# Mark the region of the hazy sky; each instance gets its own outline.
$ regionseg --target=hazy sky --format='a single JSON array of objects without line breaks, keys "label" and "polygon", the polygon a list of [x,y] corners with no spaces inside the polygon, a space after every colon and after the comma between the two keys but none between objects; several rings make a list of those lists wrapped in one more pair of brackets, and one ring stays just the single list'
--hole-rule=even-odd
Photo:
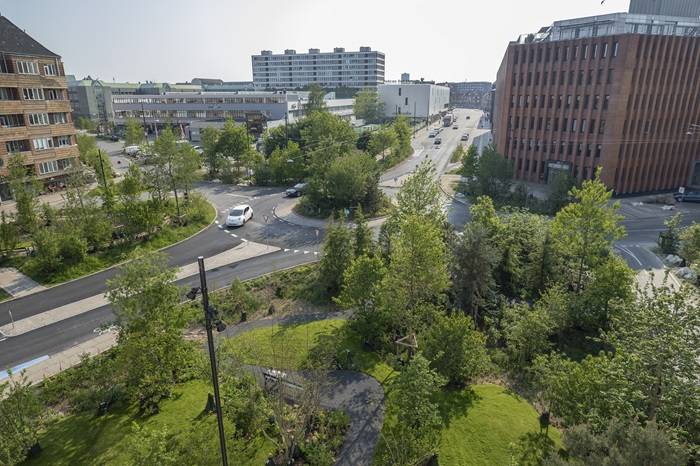
[{"label": "hazy sky", "polygon": [[522,33],[533,32],[555,20],[626,11],[628,0],[572,0],[452,0],[434,1],[402,0],[247,0],[121,0],[117,1],[85,0],[1,0],[0,12],[51,50],[63,57],[67,73],[82,77],[89,74],[106,80],[129,81],[185,81],[197,77],[214,77],[226,80],[252,80],[250,55],[267,48],[278,54],[287,48],[305,51],[309,48],[331,49],[338,46],[354,51],[365,45],[386,53],[386,79],[398,79],[401,72],[409,72],[414,79],[422,77],[440,81],[493,80],[508,42]]}]

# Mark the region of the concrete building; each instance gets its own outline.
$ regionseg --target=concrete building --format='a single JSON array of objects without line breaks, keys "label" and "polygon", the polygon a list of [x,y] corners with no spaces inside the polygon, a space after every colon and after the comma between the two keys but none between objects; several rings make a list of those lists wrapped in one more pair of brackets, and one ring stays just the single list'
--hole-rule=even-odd
[{"label": "concrete building", "polygon": [[492,83],[488,82],[451,82],[446,84],[450,90],[450,105],[454,107],[461,108],[479,109],[489,111],[491,104],[491,93]]},{"label": "concrete building", "polygon": [[224,81],[220,79],[193,78],[190,84],[200,85],[202,90],[206,92],[226,92],[247,91],[251,91],[255,90],[253,81]]},{"label": "concrete building", "polygon": [[306,88],[312,84],[317,84],[324,88],[330,89],[343,88],[358,88],[375,87],[384,82],[385,64],[385,57],[383,53],[378,51],[372,51],[370,47],[360,47],[360,51],[347,51],[343,48],[336,48],[331,52],[322,52],[318,49],[309,49],[307,53],[301,53],[297,54],[295,50],[288,49],[282,54],[274,54],[268,50],[263,50],[260,54],[251,56],[253,80],[256,89],[285,89],[289,90]]},{"label": "concrete building", "polygon": [[410,74],[408,73],[402,73],[401,76],[401,82],[409,82],[410,80]]},{"label": "concrete building", "polygon": [[[291,122],[305,115],[305,105],[308,99],[308,92],[260,92],[188,92],[145,95],[140,94],[113,96],[113,104],[116,126],[123,126],[128,118],[136,118],[145,122],[147,129],[153,132],[167,124],[181,125],[185,130],[195,122],[212,122],[213,126],[230,118],[239,122],[244,122],[252,116],[262,118],[266,122],[286,119]],[[325,100],[328,111],[349,120],[353,118],[353,99],[335,99],[329,98]],[[192,135],[196,141],[198,135]]]},{"label": "concrete building", "polygon": [[[0,16],[0,174],[6,175],[9,155],[13,153],[21,153],[29,170],[46,185],[59,184],[72,166],[78,164],[78,150],[75,137],[76,131],[72,123],[71,110],[63,64],[60,56],[43,46],[4,16]],[[6,185],[0,185],[3,199],[8,195]]]},{"label": "concrete building", "polygon": [[378,94],[384,105],[385,117],[392,118],[399,115],[406,115],[413,118],[424,119],[446,112],[449,108],[450,89],[448,87],[427,83],[412,82],[408,83],[386,83],[378,86]]},{"label": "concrete building", "polygon": [[601,16],[560,21],[533,34],[525,35],[508,46],[497,76],[493,121],[494,137],[498,151],[513,162],[517,179],[547,183],[557,171],[567,171],[580,180],[593,178],[597,168],[602,167],[602,181],[618,195],[671,190],[690,184],[694,165],[700,157],[700,137],[688,135],[690,126],[700,121],[700,82],[697,78],[697,70],[700,65],[700,19],[619,13]]},{"label": "concrete building", "polygon": [[105,125],[112,122],[114,118],[112,106],[112,91],[110,87],[105,85],[99,80],[93,79],[89,76],[81,80],[75,80],[73,76],[67,76],[68,93],[72,110],[73,120],[83,117]]},{"label": "concrete building", "polygon": [[629,9],[629,13],[636,14],[670,16],[696,18],[700,17],[700,1],[696,0],[631,0]]}]

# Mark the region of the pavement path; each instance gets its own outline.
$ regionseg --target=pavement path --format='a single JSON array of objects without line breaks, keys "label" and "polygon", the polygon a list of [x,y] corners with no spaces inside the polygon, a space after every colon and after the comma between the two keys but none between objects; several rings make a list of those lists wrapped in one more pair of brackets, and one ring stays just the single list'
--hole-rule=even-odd
[{"label": "pavement path", "polygon": [[3,289],[13,297],[19,297],[45,290],[46,288],[33,280],[16,269],[11,267],[0,268],[0,288]]}]

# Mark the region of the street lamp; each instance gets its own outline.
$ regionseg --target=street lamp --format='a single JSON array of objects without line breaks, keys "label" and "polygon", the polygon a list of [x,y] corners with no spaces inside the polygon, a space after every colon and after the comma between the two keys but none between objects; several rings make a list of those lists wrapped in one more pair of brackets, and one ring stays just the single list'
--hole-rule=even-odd
[{"label": "street lamp", "polygon": [[205,317],[205,325],[207,336],[209,356],[210,360],[218,427],[222,462],[223,466],[228,466],[227,453],[225,443],[225,438],[219,388],[216,360],[212,330],[214,324],[218,333],[226,329],[225,323],[219,318],[217,310],[209,305],[206,279],[206,275],[203,256],[199,256],[198,259],[200,282],[200,287],[193,287],[186,295],[187,299],[194,300],[201,291],[202,297],[202,301]]}]

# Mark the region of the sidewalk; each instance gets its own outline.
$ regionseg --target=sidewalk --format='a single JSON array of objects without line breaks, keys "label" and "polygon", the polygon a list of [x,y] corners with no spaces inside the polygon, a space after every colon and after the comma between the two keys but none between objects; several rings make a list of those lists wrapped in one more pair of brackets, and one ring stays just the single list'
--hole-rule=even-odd
[{"label": "sidewalk", "polygon": [[[283,205],[274,206],[273,211],[273,216],[279,220],[293,225],[319,229],[326,229],[330,219],[319,219],[303,216],[296,213],[293,210],[299,201],[299,198],[294,201]],[[370,228],[380,227],[386,220],[386,217],[380,217],[369,220],[367,223]],[[350,227],[355,225],[351,222],[347,222]]]},{"label": "sidewalk", "polygon": [[45,290],[46,288],[20,272],[14,268],[9,267],[5,268],[0,268],[0,288],[3,289],[13,297],[19,297]]}]

